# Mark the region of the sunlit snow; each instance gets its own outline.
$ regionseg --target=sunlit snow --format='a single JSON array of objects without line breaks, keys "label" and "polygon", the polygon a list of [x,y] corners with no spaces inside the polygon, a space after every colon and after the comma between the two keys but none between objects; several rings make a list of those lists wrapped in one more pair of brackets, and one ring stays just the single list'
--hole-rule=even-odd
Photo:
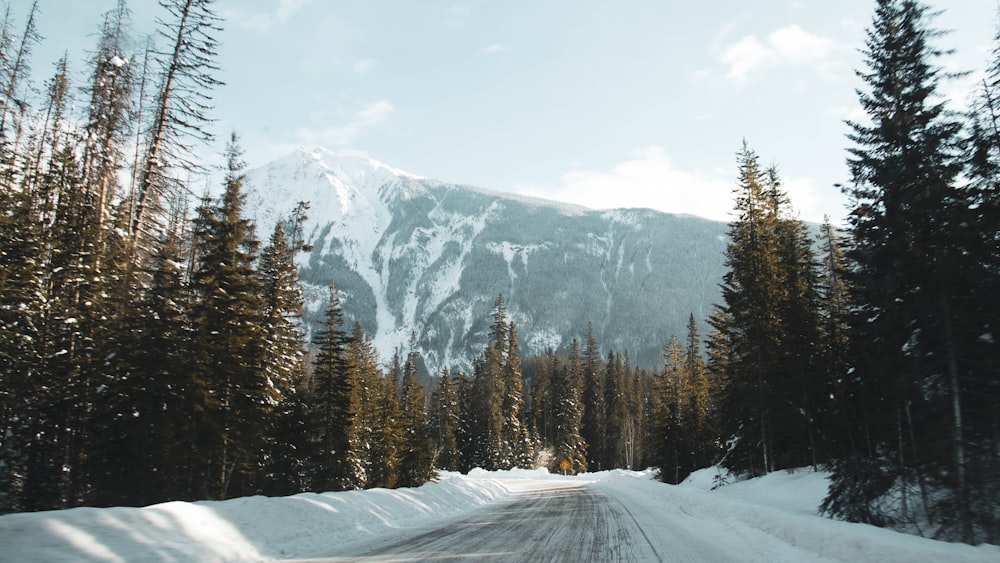
[{"label": "sunlit snow", "polygon": [[[938,562],[992,562],[1000,560],[1000,547],[944,543],[861,524],[834,521],[816,514],[816,507],[826,492],[827,474],[804,470],[778,473],[709,490],[717,480],[715,469],[698,471],[679,487],[652,481],[650,472],[612,471],[568,477],[547,474],[544,470],[492,472],[474,470],[468,475],[444,472],[438,481],[413,489],[359,491],[319,494],[306,493],[282,498],[247,497],[225,501],[173,502],[142,508],[79,509],[0,516],[0,557],[10,561],[291,561],[348,556],[357,545],[382,541],[396,533],[443,524],[497,503],[505,503],[522,492],[582,487],[620,502],[657,554],[697,553],[710,545],[712,560],[761,561]],[[547,549],[559,550],[559,535],[546,539]],[[593,560],[607,560],[601,546],[593,546]],[[521,548],[521,538],[509,538],[512,553]],[[531,555],[543,560],[555,555],[542,550]]]}]

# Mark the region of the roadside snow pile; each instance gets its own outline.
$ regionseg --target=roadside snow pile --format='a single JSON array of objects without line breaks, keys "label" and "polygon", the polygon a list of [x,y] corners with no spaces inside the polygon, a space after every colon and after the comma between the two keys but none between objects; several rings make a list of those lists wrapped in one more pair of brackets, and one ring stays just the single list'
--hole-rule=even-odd
[{"label": "roadside snow pile", "polygon": [[818,514],[818,508],[827,491],[829,474],[808,469],[775,472],[764,477],[733,482],[733,476],[723,475],[729,484],[711,490],[720,473],[714,467],[694,473],[679,486],[667,486],[644,480],[623,484],[623,475],[596,484],[631,507],[634,517],[645,522],[669,522],[701,533],[719,546],[730,543],[734,549],[744,549],[748,560],[765,555],[769,561],[810,561],[823,560],[860,562],[1000,562],[1000,547],[989,545],[974,546],[937,541],[868,525],[833,520]]},{"label": "roadside snow pile", "polygon": [[[556,489],[587,489],[582,493],[606,498],[622,529],[634,528],[658,559],[755,561],[799,563],[804,561],[993,563],[1000,560],[1000,547],[944,543],[866,525],[836,521],[817,515],[816,508],[826,492],[828,474],[810,471],[778,472],[762,478],[734,482],[710,491],[719,480],[715,469],[700,471],[679,487],[655,482],[652,471],[610,471],[570,477],[550,474],[544,470],[473,471],[468,475],[444,472],[439,481],[419,488],[297,495],[283,498],[250,497],[217,502],[167,503],[144,508],[79,509],[0,516],[0,559],[19,562],[102,561],[290,561],[329,557],[331,553],[350,553],[352,542],[362,544],[380,534],[410,529],[446,526],[485,504]],[[594,546],[596,550],[605,549],[603,559],[614,559],[610,546]],[[512,546],[525,539],[511,538]]]},{"label": "roadside snow pile", "polygon": [[[829,472],[819,472],[804,468],[774,472],[762,477],[739,481],[725,469],[707,468],[692,473],[680,486],[708,490],[714,490],[713,494],[722,497],[740,500],[763,506],[768,506],[799,514],[817,515],[819,506],[827,493],[829,485]],[[720,481],[727,484],[717,486]]]},{"label": "roadside snow pile", "polygon": [[327,547],[461,513],[510,494],[510,490],[499,480],[482,475],[472,478],[453,473],[442,473],[440,480],[415,489],[356,491],[318,494],[306,493],[282,498],[248,497],[224,501],[172,502],[141,508],[118,507],[102,509],[86,508],[0,516],[0,560],[20,562],[99,561],[123,562],[136,561],[247,561],[306,557]]}]

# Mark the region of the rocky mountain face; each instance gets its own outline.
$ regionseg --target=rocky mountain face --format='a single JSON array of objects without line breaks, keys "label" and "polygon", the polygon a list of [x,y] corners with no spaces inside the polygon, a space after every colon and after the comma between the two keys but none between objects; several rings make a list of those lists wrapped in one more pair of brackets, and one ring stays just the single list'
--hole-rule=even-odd
[{"label": "rocky mountain face", "polygon": [[305,236],[314,249],[297,257],[307,296],[306,321],[309,327],[326,313],[330,281],[334,279],[350,328],[357,319],[386,360],[397,346],[404,351],[413,330],[430,373],[444,367],[467,370],[485,345],[492,309],[498,294],[503,292],[510,317],[516,322],[523,355],[568,349],[574,338],[584,339],[589,321],[605,355],[608,349],[629,353],[635,366],[656,367],[662,364],[662,349],[673,333],[684,338],[689,312],[701,321],[719,301],[727,227],[725,223],[643,209],[598,211],[416,177],[364,156],[342,155],[320,149],[299,151],[248,173],[248,211],[258,222],[261,238],[301,200],[311,202]]}]

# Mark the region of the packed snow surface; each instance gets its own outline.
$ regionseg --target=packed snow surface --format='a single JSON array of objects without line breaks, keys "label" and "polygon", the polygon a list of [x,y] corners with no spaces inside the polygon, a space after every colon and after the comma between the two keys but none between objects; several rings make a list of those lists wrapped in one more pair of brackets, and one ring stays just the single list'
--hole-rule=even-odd
[{"label": "packed snow surface", "polygon": [[[296,495],[283,498],[252,497],[212,502],[173,502],[142,508],[81,508],[53,512],[14,514],[0,517],[0,561],[255,561],[350,560],[359,554],[375,553],[364,560],[395,561],[452,557],[442,552],[465,521],[474,523],[471,538],[483,537],[506,547],[486,553],[475,543],[453,544],[462,556],[498,560],[557,560],[571,548],[579,558],[594,560],[805,561],[1000,562],[1000,548],[939,542],[869,526],[835,521],[817,515],[815,509],[826,491],[826,474],[808,471],[782,472],[709,490],[715,480],[715,471],[698,472],[682,486],[670,486],[651,480],[649,472],[613,471],[564,478],[540,471],[473,472],[468,475],[443,473],[438,481],[419,488]],[[518,506],[538,506],[546,512],[525,515],[542,525],[540,515],[592,523],[589,527],[557,522],[552,532],[509,538],[488,533],[512,524],[521,517]],[[562,545],[583,533],[601,539],[590,545]],[[391,546],[408,550],[409,556],[391,555]],[[583,507],[595,506],[599,519],[586,515]],[[614,533],[603,533],[593,522],[601,522]],[[574,507],[554,517],[560,507]]]}]

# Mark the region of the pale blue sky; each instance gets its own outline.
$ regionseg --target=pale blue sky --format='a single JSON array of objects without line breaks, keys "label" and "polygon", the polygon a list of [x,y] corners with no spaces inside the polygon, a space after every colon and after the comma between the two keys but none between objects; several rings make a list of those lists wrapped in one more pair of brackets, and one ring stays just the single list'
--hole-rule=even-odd
[{"label": "pale blue sky", "polygon": [[[728,220],[736,171],[735,156],[744,136],[766,164],[777,163],[796,208],[804,219],[842,218],[845,201],[833,184],[846,181],[844,118],[858,115],[853,68],[860,67],[864,35],[874,7],[873,0],[795,0],[672,2],[664,0],[549,0],[492,2],[469,0],[216,0],[216,11],[227,19],[219,44],[224,86],[215,92],[218,136],[223,139],[234,128],[242,137],[249,165],[259,166],[300,146],[363,151],[384,162],[422,176],[579,203],[591,207],[646,207]],[[962,103],[989,56],[996,19],[996,0],[954,0],[932,4],[944,11],[935,24],[955,31],[938,42],[958,52],[944,61],[951,68],[975,71],[969,79],[947,85],[947,94]],[[92,49],[101,13],[113,6],[114,0],[41,0],[40,32],[46,39],[33,58],[36,75],[49,76],[52,62],[69,49],[72,68],[83,74],[82,49]],[[150,33],[154,16],[166,16],[153,0],[131,1],[137,33]],[[29,1],[12,3],[19,25]]]}]

